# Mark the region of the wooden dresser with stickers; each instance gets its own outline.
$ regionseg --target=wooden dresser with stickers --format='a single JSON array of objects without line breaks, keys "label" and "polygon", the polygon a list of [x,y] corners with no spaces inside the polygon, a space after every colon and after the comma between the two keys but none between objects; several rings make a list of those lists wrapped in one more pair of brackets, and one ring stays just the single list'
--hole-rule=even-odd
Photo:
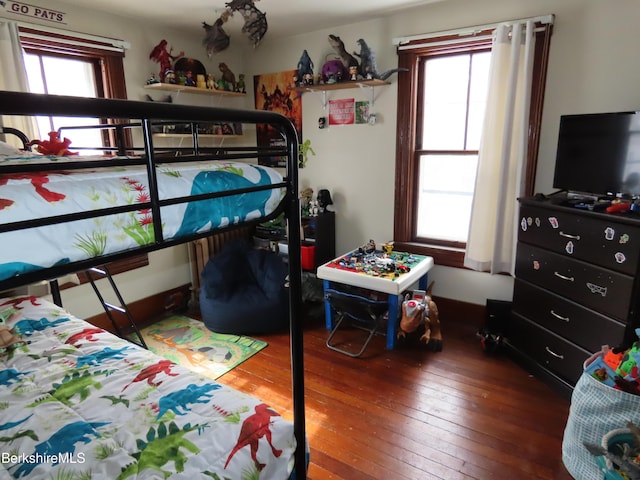
[{"label": "wooden dresser with stickers", "polygon": [[640,215],[636,213],[613,214],[593,211],[564,201],[533,197],[520,199],[519,228],[512,313],[505,341],[512,357],[534,374],[568,397],[583,370],[583,362],[604,345],[615,346],[636,339],[635,330],[639,322]]}]

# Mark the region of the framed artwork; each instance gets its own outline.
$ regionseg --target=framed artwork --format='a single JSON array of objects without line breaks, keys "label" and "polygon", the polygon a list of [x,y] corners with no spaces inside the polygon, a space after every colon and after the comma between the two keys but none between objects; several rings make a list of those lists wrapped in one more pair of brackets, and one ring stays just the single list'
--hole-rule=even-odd
[{"label": "framed artwork", "polygon": [[[300,94],[294,91],[296,75],[298,71],[294,69],[276,73],[254,75],[254,84],[255,106],[256,110],[267,110],[282,114],[292,121],[298,134],[298,141],[302,140],[302,103]],[[275,129],[263,124],[257,124],[256,129],[258,147],[272,147],[283,146],[284,141]],[[259,164],[271,166],[282,167],[286,165],[286,157],[258,157]]]}]

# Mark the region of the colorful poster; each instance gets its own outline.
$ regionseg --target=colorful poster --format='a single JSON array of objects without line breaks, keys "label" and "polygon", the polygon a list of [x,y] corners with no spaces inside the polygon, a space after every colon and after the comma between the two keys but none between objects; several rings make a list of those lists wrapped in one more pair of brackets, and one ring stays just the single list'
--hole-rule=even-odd
[{"label": "colorful poster", "polygon": [[357,101],[355,105],[355,112],[356,124],[365,124],[369,122],[370,115],[369,108],[369,101]]},{"label": "colorful poster", "polygon": [[349,99],[331,100],[329,102],[329,125],[339,125],[354,124],[355,118],[355,102],[353,98]]},{"label": "colorful poster", "polygon": [[[289,70],[276,73],[256,75],[254,81],[255,109],[260,110],[266,110],[281,113],[292,121],[298,133],[298,141],[302,140],[302,106],[301,97],[293,89],[295,82],[294,78],[298,70]],[[256,128],[257,142],[259,147],[277,147],[284,146],[284,141],[279,133],[268,125],[258,124]],[[259,164],[280,167],[286,166],[286,157],[258,157]]]}]

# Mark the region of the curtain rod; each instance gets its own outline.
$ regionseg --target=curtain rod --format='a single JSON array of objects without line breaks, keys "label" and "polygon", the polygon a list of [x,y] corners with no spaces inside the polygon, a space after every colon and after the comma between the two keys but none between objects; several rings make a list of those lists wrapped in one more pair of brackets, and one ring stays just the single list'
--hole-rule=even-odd
[{"label": "curtain rod", "polygon": [[422,40],[444,36],[452,35],[465,36],[470,36],[482,31],[495,28],[501,25],[508,24],[522,23],[532,21],[536,23],[549,24],[554,24],[554,14],[548,15],[505,21],[489,24],[467,27],[456,29],[429,33],[395,38],[392,40],[393,44],[397,46],[411,41]]},{"label": "curtain rod", "polygon": [[122,40],[99,36],[77,32],[31,23],[11,20],[5,17],[0,17],[0,21],[2,20],[13,21],[20,27],[42,31],[42,32],[75,37],[81,39],[93,41],[108,44],[122,51],[126,50],[130,48],[130,43]]}]

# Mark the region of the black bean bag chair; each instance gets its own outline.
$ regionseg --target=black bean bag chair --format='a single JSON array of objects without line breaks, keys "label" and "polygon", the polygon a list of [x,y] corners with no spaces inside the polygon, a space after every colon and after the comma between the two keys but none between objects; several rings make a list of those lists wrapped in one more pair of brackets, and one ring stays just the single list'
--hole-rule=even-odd
[{"label": "black bean bag chair", "polygon": [[281,257],[270,251],[252,248],[246,241],[237,240],[229,242],[224,246],[220,253],[208,261],[201,274],[202,280],[200,295],[200,310],[205,325],[214,332],[232,334],[255,334],[272,332],[284,329],[289,325],[289,307],[288,290],[285,285],[288,269]]}]

